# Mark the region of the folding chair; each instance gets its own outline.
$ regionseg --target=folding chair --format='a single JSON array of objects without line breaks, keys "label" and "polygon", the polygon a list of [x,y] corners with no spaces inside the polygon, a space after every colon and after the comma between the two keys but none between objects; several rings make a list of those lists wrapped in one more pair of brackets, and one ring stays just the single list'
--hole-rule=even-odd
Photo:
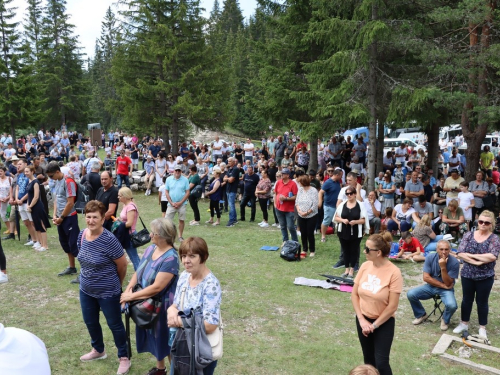
[{"label": "folding chair", "polygon": [[[444,312],[442,305],[443,303],[440,296],[437,294],[433,296],[434,306],[433,310],[432,311],[428,316],[427,320],[431,322],[439,322]],[[436,319],[434,320],[430,319],[433,314]]]}]

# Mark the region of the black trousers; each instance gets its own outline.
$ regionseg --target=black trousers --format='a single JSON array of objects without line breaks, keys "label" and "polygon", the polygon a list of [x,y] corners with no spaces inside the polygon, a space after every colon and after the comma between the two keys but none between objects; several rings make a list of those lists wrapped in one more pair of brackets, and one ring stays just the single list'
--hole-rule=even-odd
[{"label": "black trousers", "polygon": [[200,212],[198,206],[198,199],[190,195],[188,199],[189,199],[189,202],[194,214],[194,220],[196,221],[200,221]]},{"label": "black trousers", "polygon": [[210,215],[212,219],[214,216],[214,209],[216,213],[218,220],[221,216],[221,209],[219,203],[219,201],[216,201],[210,200]]},{"label": "black trousers", "polygon": [[[389,357],[394,335],[395,327],[395,319],[392,317],[373,332],[366,337],[363,335],[362,330],[357,317],[356,318],[356,324],[358,333],[358,337],[362,348],[365,364],[369,364],[377,368],[381,375],[393,375],[389,362]],[[370,322],[372,323],[376,320],[365,317]]]},{"label": "black trousers", "polygon": [[268,222],[268,213],[267,206],[268,198],[259,198],[259,204],[263,214],[263,217],[264,221]]},{"label": "black trousers", "polygon": [[[343,252],[344,259],[344,263],[346,267],[355,267],[358,261],[360,254],[360,248],[361,238],[353,238],[349,240],[346,240],[339,237],[339,241]],[[357,230],[357,228],[354,229]]]},{"label": "black trousers", "polygon": [[306,252],[310,251],[311,253],[315,253],[315,242],[314,231],[316,226],[317,218],[317,214],[310,218],[302,218],[299,214],[298,219],[298,225],[301,231],[301,235],[302,251]]},{"label": "black trousers", "polygon": [[483,326],[487,325],[487,321],[489,309],[488,301],[491,290],[493,286],[494,280],[494,276],[481,280],[473,280],[462,276],[461,278],[463,294],[463,299],[461,305],[461,321],[469,322],[474,300],[475,298],[477,307],[479,324]]},{"label": "black trousers", "polygon": [[255,220],[256,210],[256,198],[255,194],[250,195],[244,194],[241,202],[240,203],[240,212],[241,216],[240,216],[242,220],[245,220],[245,208],[249,201],[250,203],[251,201],[251,216],[250,220]]},{"label": "black trousers", "polygon": [[6,270],[6,259],[1,242],[1,239],[0,241],[0,270]]}]

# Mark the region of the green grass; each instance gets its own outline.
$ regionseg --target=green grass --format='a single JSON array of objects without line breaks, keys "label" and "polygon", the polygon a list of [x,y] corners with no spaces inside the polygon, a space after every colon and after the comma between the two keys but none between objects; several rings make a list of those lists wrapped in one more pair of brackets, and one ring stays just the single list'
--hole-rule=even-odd
[{"label": "green grass", "polygon": [[[334,270],[330,267],[338,258],[339,251],[338,238],[330,235],[326,244],[318,241],[316,257],[293,263],[283,261],[277,252],[259,251],[261,245],[281,245],[280,230],[259,228],[256,223],[244,222],[232,228],[207,226],[187,227],[184,236],[201,236],[209,243],[210,255],[208,265],[221,282],[223,291],[222,310],[225,325],[224,356],[219,362],[216,373],[225,375],[244,374],[346,374],[363,360],[356,332],[350,294],[327,290],[297,286],[293,285],[294,277],[319,278],[318,273],[340,274],[342,270]],[[67,259],[58,242],[56,229],[49,230],[49,252],[38,253],[23,246],[27,230],[22,230],[22,242],[8,240],[3,243],[7,258],[10,282],[0,286],[0,320],[4,325],[27,329],[41,338],[47,346],[53,373],[92,374],[115,374],[117,366],[116,353],[110,331],[101,318],[109,359],[92,363],[80,363],[79,356],[90,350],[90,340],[81,315],[77,286],[69,284],[70,277],[59,278],[56,274],[67,266]],[[430,352],[440,337],[439,323],[426,323],[416,327],[410,323],[414,318],[405,293],[411,287],[421,284],[421,264],[399,263],[405,278],[405,286],[397,313],[396,332],[391,354],[391,364],[395,374],[470,374],[475,372],[431,356]],[[500,306],[498,289],[495,285],[490,298],[489,335],[495,346],[500,330]],[[160,208],[155,197],[135,196],[145,224],[160,216]],[[137,354],[134,349],[131,374],[142,374],[155,365],[153,357],[147,354]],[[208,220],[207,203],[201,204],[202,222]],[[477,314],[473,311],[471,333],[477,332]],[[451,328],[458,324],[459,310],[452,319]],[[461,284],[457,288],[457,301],[461,302]],[[432,305],[431,299],[425,303],[428,313]],[[134,270],[130,264],[126,283]],[[227,221],[227,213],[221,218],[224,225]],[[188,221],[192,219],[192,211],[188,209]],[[258,209],[257,222],[261,222],[261,213]],[[85,221],[80,217],[81,229]],[[247,207],[247,221],[250,215]]]}]

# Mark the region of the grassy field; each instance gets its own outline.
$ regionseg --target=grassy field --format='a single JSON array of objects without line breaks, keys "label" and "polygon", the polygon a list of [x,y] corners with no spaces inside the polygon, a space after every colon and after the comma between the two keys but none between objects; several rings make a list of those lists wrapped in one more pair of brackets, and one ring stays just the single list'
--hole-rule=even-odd
[{"label": "grassy field", "polygon": [[[346,374],[363,359],[355,328],[354,315],[349,294],[335,291],[296,286],[292,283],[295,277],[319,278],[318,273],[341,274],[341,270],[331,269],[339,254],[338,238],[330,236],[325,244],[318,241],[316,257],[293,263],[280,260],[278,252],[259,251],[262,245],[281,245],[280,231],[273,228],[260,229],[256,223],[244,222],[232,228],[207,226],[187,227],[184,236],[203,236],[209,245],[210,253],[208,265],[221,282],[223,290],[222,312],[225,324],[224,355],[215,372],[223,375],[244,374]],[[22,244],[26,241],[26,230],[22,231],[21,241],[3,241],[8,263],[9,283],[0,285],[0,320],[4,325],[27,329],[41,338],[47,346],[53,374],[115,374],[117,366],[116,353],[110,331],[101,318],[109,358],[95,363],[80,363],[79,356],[90,350],[90,340],[81,315],[77,286],[69,284],[70,278],[56,275],[67,266],[67,259],[59,245],[56,231],[53,227],[49,232],[49,251],[40,254]],[[432,356],[430,352],[440,337],[439,323],[426,323],[419,326],[412,326],[413,315],[405,294],[409,288],[421,284],[421,265],[410,263],[400,263],[405,279],[405,286],[397,313],[396,333],[391,356],[391,363],[395,374],[472,374],[471,370],[451,364]],[[497,345],[500,332],[500,308],[498,283],[492,291],[488,332],[493,345]],[[136,199],[143,219],[147,223],[161,214],[156,197],[137,195]],[[155,365],[153,357],[146,354],[139,355],[134,351],[131,374],[142,374]],[[208,221],[207,202],[202,202],[202,222]],[[473,311],[471,333],[477,333],[477,314]],[[452,326],[458,325],[459,311],[452,319]],[[461,287],[457,285],[457,301],[461,303]],[[126,283],[130,278],[134,270],[130,263]],[[221,218],[224,225],[227,221],[227,213]],[[429,313],[432,300],[425,304]],[[261,222],[261,214],[258,209],[257,222]],[[189,208],[188,221],[192,219],[192,212]],[[85,221],[80,217],[81,229]]]}]

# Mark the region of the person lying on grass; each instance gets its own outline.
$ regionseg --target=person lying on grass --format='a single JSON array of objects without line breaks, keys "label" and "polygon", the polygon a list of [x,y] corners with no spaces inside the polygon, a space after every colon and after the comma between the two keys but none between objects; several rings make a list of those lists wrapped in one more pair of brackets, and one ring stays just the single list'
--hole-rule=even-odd
[{"label": "person lying on grass", "polygon": [[[400,249],[398,255],[397,253],[397,258],[408,259],[412,260],[415,262],[421,262],[425,261],[425,257],[424,248],[418,240],[412,236],[412,235],[409,231],[401,232],[401,236]],[[410,254],[403,254],[406,252],[410,252]]]}]

